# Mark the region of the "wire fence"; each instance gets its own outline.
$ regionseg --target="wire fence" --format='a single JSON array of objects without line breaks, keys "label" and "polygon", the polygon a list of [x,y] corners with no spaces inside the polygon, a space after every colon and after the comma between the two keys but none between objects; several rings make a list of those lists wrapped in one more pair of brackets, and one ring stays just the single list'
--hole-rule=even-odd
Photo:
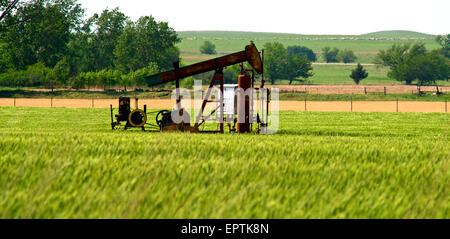
[{"label": "wire fence", "polygon": [[[348,100],[334,101],[328,101],[308,100],[306,96],[304,100],[286,101],[273,101],[272,104],[278,104],[279,110],[306,111],[325,111],[348,112],[435,112],[448,113],[448,100],[440,101],[399,100],[381,101],[356,101],[350,96]],[[109,108],[112,104],[116,109],[118,106],[118,99],[99,99],[95,98],[87,99],[67,99],[50,97],[48,98],[0,98],[0,107],[47,107],[70,108]],[[172,99],[139,99],[139,106],[147,105],[148,109],[170,109],[174,107],[175,103]],[[185,108],[190,108],[189,106],[199,105],[197,101],[196,105],[192,99],[191,102],[184,102],[183,105],[188,106]]]},{"label": "wire fence", "polygon": [[330,95],[328,94],[343,95],[348,95],[357,94],[361,95],[376,94],[382,94],[386,95],[393,94],[401,94],[424,95],[437,95],[448,94],[450,87],[448,86],[424,86],[402,85],[382,86],[344,85],[278,85],[275,87],[280,89],[280,93],[292,93],[315,94],[319,95],[321,94]]}]

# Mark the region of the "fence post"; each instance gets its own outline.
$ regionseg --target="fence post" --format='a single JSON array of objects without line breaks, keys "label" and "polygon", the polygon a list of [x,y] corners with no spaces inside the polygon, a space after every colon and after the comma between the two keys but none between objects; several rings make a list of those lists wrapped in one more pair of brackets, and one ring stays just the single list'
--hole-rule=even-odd
[{"label": "fence post", "polygon": [[94,108],[94,97],[92,97],[92,108]]},{"label": "fence post", "polygon": [[387,92],[386,87],[384,87],[384,94],[386,97]]},{"label": "fence post", "polygon": [[16,97],[14,95],[14,107],[16,107]]},{"label": "fence post", "polygon": [[398,105],[399,107],[398,103],[399,105],[399,100],[397,96],[396,105],[396,112],[399,112],[399,108]]},{"label": "fence post", "polygon": [[304,102],[305,112],[307,111],[307,97],[305,94]]},{"label": "fence post", "polygon": [[51,109],[53,106],[53,96],[51,94]]},{"label": "fence post", "polygon": [[446,97],[445,104],[445,113],[447,113],[447,99]]},{"label": "fence post", "polygon": [[351,98],[351,112],[353,112],[353,106],[352,95]]}]

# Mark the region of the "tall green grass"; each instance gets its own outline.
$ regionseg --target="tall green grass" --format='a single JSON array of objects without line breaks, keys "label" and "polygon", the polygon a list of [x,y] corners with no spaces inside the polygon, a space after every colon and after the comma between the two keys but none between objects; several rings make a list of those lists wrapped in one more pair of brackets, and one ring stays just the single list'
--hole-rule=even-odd
[{"label": "tall green grass", "polygon": [[137,130],[110,131],[108,109],[16,108],[4,108],[0,109],[0,218],[450,218],[449,204],[450,194],[448,186],[450,181],[449,118],[448,114],[430,113],[345,113],[281,112],[281,129],[277,135],[211,135],[176,133],[150,133]]}]

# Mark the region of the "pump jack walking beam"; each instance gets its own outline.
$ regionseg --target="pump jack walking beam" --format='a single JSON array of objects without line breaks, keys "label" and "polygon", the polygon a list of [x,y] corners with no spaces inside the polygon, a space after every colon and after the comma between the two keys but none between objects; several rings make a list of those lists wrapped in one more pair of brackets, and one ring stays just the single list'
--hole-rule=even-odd
[{"label": "pump jack walking beam", "polygon": [[262,74],[263,70],[262,60],[257,49],[255,45],[251,41],[251,44],[246,46],[244,51],[239,52],[220,57],[191,65],[182,67],[177,67],[173,70],[163,72],[153,75],[146,77],[148,86],[154,86],[178,80],[183,78],[202,73],[219,69],[236,64],[247,61],[255,70],[258,74]]}]

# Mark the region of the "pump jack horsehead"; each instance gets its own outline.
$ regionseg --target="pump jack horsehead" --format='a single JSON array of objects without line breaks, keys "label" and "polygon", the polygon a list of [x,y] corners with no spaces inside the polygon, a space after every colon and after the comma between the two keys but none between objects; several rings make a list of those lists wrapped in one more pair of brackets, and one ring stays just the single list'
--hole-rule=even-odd
[{"label": "pump jack horsehead", "polygon": [[[153,128],[159,131],[180,131],[196,133],[224,133],[224,120],[228,125],[230,132],[241,133],[249,133],[253,131],[253,123],[257,124],[255,132],[259,133],[267,127],[270,90],[264,87],[263,61],[264,55],[258,51],[253,42],[245,47],[245,50],[187,66],[180,67],[178,62],[173,63],[174,69],[146,77],[147,82],[150,87],[171,82],[175,82],[176,88],[176,106],[173,111],[163,110],[156,113],[156,124],[147,124],[147,113],[145,105],[143,110],[137,109],[131,112],[129,104],[130,100],[124,97],[119,99],[119,115],[116,115],[116,122],[113,121],[113,111],[111,105],[111,125],[113,130],[120,125],[122,121],[126,121],[125,129],[129,127],[139,127],[145,130],[145,125]],[[202,99],[201,109],[196,117],[193,125],[190,124],[190,116],[187,111],[181,107],[181,102],[179,81],[186,77],[204,73],[211,71],[215,71],[205,95]],[[238,85],[224,85],[223,67],[240,64],[241,68],[241,74],[238,80]],[[219,124],[218,130],[214,131],[205,131],[198,129],[215,114]],[[258,112],[254,110],[253,92],[260,94],[260,106]],[[203,115],[206,105],[212,102],[217,102],[217,106],[212,110],[208,116]],[[214,101],[210,99],[212,89],[218,82],[219,98]],[[255,72],[261,75],[261,83],[259,88],[254,88]],[[244,69],[243,62],[248,62],[252,69]],[[252,113],[256,112],[256,120]],[[252,93],[248,94],[249,88]],[[120,107],[125,110],[120,111]],[[177,116],[177,121],[173,118]],[[178,120],[181,116],[182,120]]]}]

